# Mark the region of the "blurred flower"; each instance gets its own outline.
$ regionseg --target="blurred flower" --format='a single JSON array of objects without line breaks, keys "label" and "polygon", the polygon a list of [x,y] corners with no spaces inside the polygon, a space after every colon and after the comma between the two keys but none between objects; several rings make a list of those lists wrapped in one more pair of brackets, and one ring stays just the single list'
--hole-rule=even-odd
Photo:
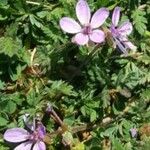
[{"label": "blurred flower", "polygon": [[130,131],[132,138],[136,138],[138,133],[137,134],[137,129],[135,128],[131,128]]},{"label": "blurred flower", "polygon": [[109,15],[109,11],[105,8],[101,8],[95,12],[93,16],[91,18],[91,14],[90,9],[86,1],[84,0],[80,0],[77,2],[76,9],[76,15],[81,25],[78,24],[74,19],[67,17],[63,17],[60,21],[60,27],[66,32],[71,34],[75,34],[75,35],[72,40],[74,42],[80,45],[84,45],[88,43],[89,41],[90,40],[96,43],[100,43],[104,41],[105,37],[105,35],[103,31],[99,29],[96,28],[98,28],[103,24]]},{"label": "blurred flower", "polygon": [[52,109],[52,105],[49,103],[47,103],[46,113],[47,111],[47,113],[51,113],[53,108]]},{"label": "blurred flower", "polygon": [[[44,142],[43,141],[44,138],[46,133],[45,128],[41,122],[38,122],[36,126],[38,127],[35,127],[34,126],[34,124],[29,126],[27,127],[30,127],[31,126],[30,131],[24,130],[26,129],[18,128],[14,128],[6,130],[6,132],[4,134],[4,138],[6,141],[15,143],[20,142],[24,142],[22,143],[15,148],[14,150],[31,150],[32,146],[33,148],[33,150],[46,150],[46,146]],[[35,128],[33,130],[33,127]]]},{"label": "blurred flower", "polygon": [[136,50],[136,46],[135,46],[129,41],[127,36],[131,33],[133,29],[132,24],[128,21],[124,22],[122,25],[118,26],[118,24],[120,17],[120,12],[121,8],[120,7],[116,7],[113,12],[112,19],[112,24],[110,28],[111,33],[114,39],[116,44],[123,53],[127,54],[127,49]]}]

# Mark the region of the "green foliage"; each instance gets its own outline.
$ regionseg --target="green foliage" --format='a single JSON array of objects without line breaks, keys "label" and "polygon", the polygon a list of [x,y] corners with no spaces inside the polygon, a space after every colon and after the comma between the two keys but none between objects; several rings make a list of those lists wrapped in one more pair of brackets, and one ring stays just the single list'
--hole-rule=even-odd
[{"label": "green foliage", "polygon": [[0,126],[6,126],[8,122],[9,121],[1,117],[0,118]]},{"label": "green foliage", "polygon": [[150,88],[146,89],[140,94],[142,100],[147,101],[145,102],[149,102],[150,100]]},{"label": "green foliage", "polygon": [[147,23],[147,18],[145,17],[146,13],[145,11],[138,9],[136,9],[136,10],[132,12],[132,16],[131,16],[133,20],[133,22],[135,26],[135,27],[139,34],[143,35],[147,28],[146,25],[148,22]]},{"label": "green foliage", "polygon": [[[131,52],[126,56],[120,53],[112,48],[108,47],[107,43],[101,44],[94,54],[89,53],[94,49],[92,43],[87,46],[78,46],[70,42],[72,36],[65,34],[61,29],[59,25],[59,20],[64,16],[68,16],[77,20],[75,12],[76,0],[35,0],[31,1],[23,0],[0,0],[0,150],[5,150],[9,149],[7,144],[3,139],[3,134],[8,128],[19,127],[25,127],[23,119],[24,114],[29,113],[31,118],[38,117],[46,127],[48,135],[53,136],[46,139],[47,149],[53,150],[70,148],[72,150],[133,150],[149,150],[149,137],[143,138],[139,131],[140,127],[146,123],[150,123],[150,27],[150,5],[148,0],[119,0],[102,0],[88,0],[92,13],[101,7],[107,7],[110,11],[110,17],[115,6],[121,7],[122,11],[122,17],[121,22],[127,19],[131,19],[133,26],[133,31],[130,37],[131,41],[138,47],[136,52]],[[64,124],[61,127],[58,118],[53,117],[46,112],[48,103],[51,105]],[[131,137],[130,128],[137,128],[138,132],[137,137]],[[105,26],[110,24],[111,19],[107,19]],[[64,130],[59,133],[60,128]]]},{"label": "green foliage", "polygon": [[11,57],[16,54],[18,53],[20,46],[20,44],[16,41],[9,37],[1,37],[0,40],[0,53],[4,53],[4,54],[9,56],[10,57]]},{"label": "green foliage", "polygon": [[113,148],[111,149],[116,150],[125,150],[124,146],[120,143],[122,142],[119,142],[119,139],[114,139],[112,143],[113,143]]}]

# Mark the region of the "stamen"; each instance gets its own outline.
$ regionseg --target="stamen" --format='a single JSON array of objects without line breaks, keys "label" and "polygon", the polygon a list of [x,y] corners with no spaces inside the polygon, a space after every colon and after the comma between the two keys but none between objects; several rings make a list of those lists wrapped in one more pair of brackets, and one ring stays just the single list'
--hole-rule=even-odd
[{"label": "stamen", "polygon": [[83,28],[83,29],[82,33],[86,35],[88,35],[92,33],[92,27],[91,29],[90,25],[86,26]]}]

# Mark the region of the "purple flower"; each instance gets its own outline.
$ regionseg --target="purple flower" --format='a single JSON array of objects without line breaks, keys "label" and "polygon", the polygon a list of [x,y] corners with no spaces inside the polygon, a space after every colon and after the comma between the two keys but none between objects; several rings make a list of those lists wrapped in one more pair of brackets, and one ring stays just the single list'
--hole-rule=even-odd
[{"label": "purple flower", "polygon": [[88,43],[89,41],[90,40],[96,43],[100,43],[104,41],[105,37],[105,35],[103,31],[99,29],[98,29],[105,21],[109,15],[109,11],[105,8],[101,8],[95,12],[93,16],[91,18],[91,14],[90,9],[86,1],[84,0],[80,0],[77,2],[76,9],[76,15],[80,23],[79,25],[74,19],[67,17],[63,17],[60,21],[60,26],[62,29],[64,31],[71,34],[75,34],[75,36],[73,38],[73,42],[74,42],[80,45],[84,45]]},{"label": "purple flower", "polygon": [[118,26],[118,24],[120,17],[120,9],[121,11],[120,7],[116,7],[113,12],[112,19],[112,24],[110,30],[112,35],[114,39],[116,44],[123,53],[127,54],[127,49],[136,50],[136,46],[135,46],[129,41],[127,36],[131,33],[133,29],[132,24],[128,21],[124,22],[122,25]]},{"label": "purple flower", "polygon": [[47,111],[47,113],[51,113],[53,108],[52,109],[52,105],[49,103],[47,103],[46,113]]},{"label": "purple flower", "polygon": [[7,141],[15,143],[20,142],[24,142],[22,143],[15,148],[14,150],[31,150],[31,149],[33,146],[33,150],[46,150],[46,146],[44,142],[43,141],[44,137],[46,133],[45,128],[41,123],[38,123],[36,128],[30,132],[27,131],[27,130],[20,128],[14,128],[6,130],[6,132],[4,134],[4,139]]},{"label": "purple flower", "polygon": [[137,134],[137,129],[135,128],[131,128],[130,131],[132,138],[136,138],[138,133]]}]

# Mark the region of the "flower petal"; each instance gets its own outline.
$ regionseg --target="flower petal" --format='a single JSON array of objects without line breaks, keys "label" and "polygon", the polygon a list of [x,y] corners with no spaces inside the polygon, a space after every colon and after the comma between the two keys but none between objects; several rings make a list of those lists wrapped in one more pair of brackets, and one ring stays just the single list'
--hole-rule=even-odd
[{"label": "flower petal", "polygon": [[116,43],[118,47],[123,53],[127,55],[128,53],[126,48],[124,44],[120,41],[115,38]]},{"label": "flower petal", "polygon": [[105,8],[101,8],[95,12],[91,20],[91,24],[92,28],[97,28],[101,26],[105,21],[109,15],[109,11]]},{"label": "flower petal", "polygon": [[63,31],[74,34],[75,33],[77,33],[81,31],[81,27],[76,21],[71,18],[67,17],[65,17],[61,19],[60,22],[60,27],[61,27]]},{"label": "flower petal", "polygon": [[136,138],[138,134],[138,130],[135,128],[131,128],[130,130],[131,136],[132,138]]},{"label": "flower petal", "polygon": [[136,51],[137,47],[130,42],[127,37],[124,37],[120,38],[120,40],[126,48],[130,49],[134,51]]},{"label": "flower petal", "polygon": [[14,150],[31,150],[32,144],[34,143],[30,142],[27,142],[23,143],[17,146]]},{"label": "flower petal", "polygon": [[104,41],[105,39],[105,35],[103,31],[99,30],[94,30],[92,34],[90,36],[90,40],[96,43],[100,43]]},{"label": "flower petal", "polygon": [[113,12],[112,18],[112,22],[115,27],[117,26],[120,18],[120,12],[121,8],[120,7],[116,7]]},{"label": "flower petal", "polygon": [[88,43],[89,39],[88,35],[82,34],[83,33],[79,33],[75,35],[73,39],[73,41],[79,45],[84,45]]},{"label": "flower petal", "polygon": [[24,129],[20,128],[14,128],[6,130],[6,132],[4,134],[4,138],[6,141],[13,142],[21,142],[27,140],[30,134]]},{"label": "flower petal", "polygon": [[80,0],[77,2],[76,9],[76,14],[78,19],[82,25],[86,25],[90,23],[89,22],[91,17],[90,9],[87,2],[84,0]]},{"label": "flower petal", "polygon": [[46,131],[45,126],[41,123],[39,124],[38,125],[37,130],[39,135],[41,139],[43,139],[46,133]]},{"label": "flower petal", "polygon": [[127,41],[123,43],[125,44],[125,46],[130,49],[134,51],[136,51],[137,47],[130,42],[131,41]]},{"label": "flower petal", "polygon": [[33,147],[33,150],[46,150],[46,146],[44,142],[40,141],[38,143],[37,141]]},{"label": "flower petal", "polygon": [[118,30],[120,34],[125,36],[130,34],[131,33],[133,29],[132,24],[128,21],[126,22],[124,22],[119,28],[118,26]]}]

